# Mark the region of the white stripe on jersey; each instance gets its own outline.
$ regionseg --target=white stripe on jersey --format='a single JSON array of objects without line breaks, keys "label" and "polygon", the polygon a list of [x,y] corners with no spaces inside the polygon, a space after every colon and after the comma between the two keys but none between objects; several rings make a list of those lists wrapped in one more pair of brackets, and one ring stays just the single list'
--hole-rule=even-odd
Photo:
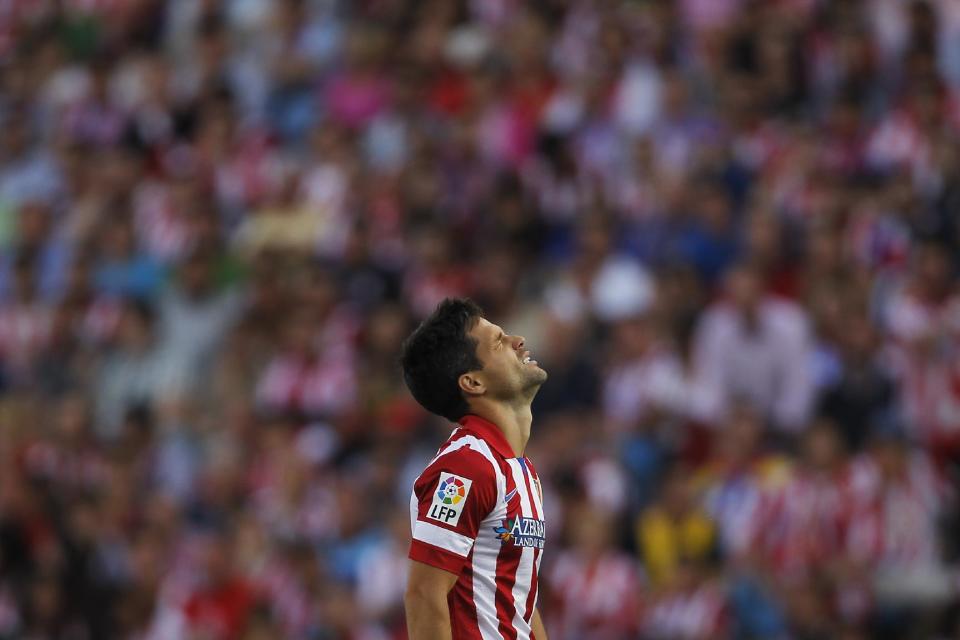
[{"label": "white stripe on jersey", "polygon": [[466,558],[474,544],[474,540],[466,536],[423,521],[418,520],[414,526],[412,537],[456,554]]},{"label": "white stripe on jersey", "polygon": [[[495,580],[498,557],[501,549],[501,544],[475,544],[473,551],[473,582],[472,586],[474,602],[478,613],[479,629],[483,640],[502,640],[498,627],[498,618],[496,606],[496,584]],[[496,507],[482,523],[480,536],[492,537],[483,527],[490,528],[497,525],[506,517],[507,509],[506,503],[501,499]],[[505,479],[497,466],[499,477]]]},{"label": "white stripe on jersey", "polygon": [[410,500],[411,531],[412,534],[413,529],[414,530],[418,521],[419,509],[419,502],[415,491],[412,490]]},{"label": "white stripe on jersey", "polygon": [[[531,631],[530,627],[523,617],[532,581],[533,565],[535,552],[533,548],[524,546],[521,551],[521,555],[516,572],[516,577],[512,592],[515,610],[513,625],[517,632],[517,640],[529,640]],[[521,500],[521,516],[533,518],[534,514],[531,504],[531,499],[527,488],[526,471],[517,459],[507,459]],[[534,485],[531,480],[530,485]]]}]

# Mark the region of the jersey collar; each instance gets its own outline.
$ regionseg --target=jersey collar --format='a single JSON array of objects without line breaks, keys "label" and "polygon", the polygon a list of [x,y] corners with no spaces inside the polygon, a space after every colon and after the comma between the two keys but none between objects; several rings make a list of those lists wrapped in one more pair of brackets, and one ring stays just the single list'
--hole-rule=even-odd
[{"label": "jersey collar", "polygon": [[493,423],[479,416],[472,414],[467,414],[460,419],[459,423],[463,428],[472,432],[488,443],[495,451],[505,458],[515,458],[517,457],[499,427]]}]

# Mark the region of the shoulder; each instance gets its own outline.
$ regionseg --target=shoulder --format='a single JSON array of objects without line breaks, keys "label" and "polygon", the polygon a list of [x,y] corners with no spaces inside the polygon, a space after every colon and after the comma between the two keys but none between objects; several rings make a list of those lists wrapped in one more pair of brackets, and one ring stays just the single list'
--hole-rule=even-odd
[{"label": "shoulder", "polygon": [[794,302],[784,297],[771,296],[764,304],[764,310],[767,320],[774,329],[782,333],[789,333],[793,334],[804,332],[808,329],[808,317],[802,308]]},{"label": "shoulder", "polygon": [[438,476],[443,473],[449,473],[471,481],[475,484],[491,486],[496,489],[498,476],[502,474],[500,464],[495,454],[485,441],[458,428],[438,451],[437,455],[426,467],[417,479],[415,486],[419,487],[423,483],[435,482]]},{"label": "shoulder", "polygon": [[702,316],[698,325],[698,331],[701,335],[706,334],[718,334],[731,333],[735,331],[737,323],[737,319],[734,309],[730,303],[724,300],[716,301],[706,309]]}]

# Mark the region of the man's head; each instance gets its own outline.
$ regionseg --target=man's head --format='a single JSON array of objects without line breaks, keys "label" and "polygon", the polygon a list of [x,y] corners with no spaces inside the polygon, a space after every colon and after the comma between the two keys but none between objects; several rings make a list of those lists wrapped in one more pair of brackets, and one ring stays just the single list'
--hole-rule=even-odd
[{"label": "man's head", "polygon": [[763,296],[763,277],[761,271],[755,264],[744,263],[732,267],[726,276],[726,289],[731,302],[742,312],[754,312]]},{"label": "man's head", "polygon": [[446,299],[437,308],[411,335],[404,344],[401,362],[405,382],[416,400],[427,409],[452,421],[456,421],[471,411],[471,403],[485,399],[503,403],[529,402],[547,377],[546,372],[530,359],[522,337],[505,334],[504,330],[486,320],[477,304],[467,299]]}]

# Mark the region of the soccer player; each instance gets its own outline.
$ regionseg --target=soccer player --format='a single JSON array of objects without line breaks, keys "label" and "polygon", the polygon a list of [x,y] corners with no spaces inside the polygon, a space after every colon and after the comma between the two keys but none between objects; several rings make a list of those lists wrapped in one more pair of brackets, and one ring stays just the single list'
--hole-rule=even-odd
[{"label": "soccer player", "polygon": [[548,376],[524,347],[524,338],[509,334],[483,317],[481,310],[467,299],[447,299],[417,328],[404,344],[401,362],[406,383],[415,399],[430,411],[459,424],[415,483],[411,500],[412,541],[409,554],[411,562],[405,602],[410,640],[473,639],[547,640],[536,605],[539,567],[545,538],[543,504],[538,475],[523,453],[532,429],[531,401]]}]

